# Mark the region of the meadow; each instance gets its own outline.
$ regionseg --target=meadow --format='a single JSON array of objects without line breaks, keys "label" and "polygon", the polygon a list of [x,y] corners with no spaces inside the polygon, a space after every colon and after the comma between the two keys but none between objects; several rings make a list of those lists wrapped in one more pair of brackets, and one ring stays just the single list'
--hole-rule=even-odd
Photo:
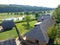
[{"label": "meadow", "polygon": [[[30,26],[28,29],[27,23],[25,21],[23,22],[17,23],[15,24],[17,27],[19,31],[21,36],[22,36],[26,33],[30,31],[34,26],[34,24],[38,21],[34,20],[32,20],[29,22]],[[17,33],[15,28],[11,29],[11,30],[0,33],[0,40],[5,40],[11,38],[16,38],[17,37]],[[12,17],[16,17],[16,18],[22,15],[17,15],[11,14],[13,15],[9,14],[8,16],[8,13],[0,13],[0,22],[2,22],[1,19],[11,18]]]},{"label": "meadow", "polygon": [[11,12],[10,14],[6,13],[0,13],[0,21],[2,19],[11,18],[15,17],[19,17],[21,15],[14,15],[14,12],[11,16]]}]

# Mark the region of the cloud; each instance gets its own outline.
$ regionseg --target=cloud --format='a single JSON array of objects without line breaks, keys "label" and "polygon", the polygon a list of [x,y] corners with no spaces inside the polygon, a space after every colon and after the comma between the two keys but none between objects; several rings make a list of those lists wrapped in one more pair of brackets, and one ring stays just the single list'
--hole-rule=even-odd
[{"label": "cloud", "polygon": [[0,4],[18,4],[27,5],[38,6],[51,7],[57,7],[58,5],[59,3],[60,5],[60,0],[0,0]]}]

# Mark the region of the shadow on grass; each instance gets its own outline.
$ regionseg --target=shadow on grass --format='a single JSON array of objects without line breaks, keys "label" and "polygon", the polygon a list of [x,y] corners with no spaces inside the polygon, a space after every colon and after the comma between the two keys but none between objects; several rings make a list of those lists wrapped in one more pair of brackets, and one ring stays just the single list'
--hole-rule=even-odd
[{"label": "shadow on grass", "polygon": [[10,29],[6,29],[1,31],[0,33],[6,32],[12,30],[12,28]]},{"label": "shadow on grass", "polygon": [[23,25],[25,29],[32,29],[33,27],[29,25],[25,24],[22,24],[22,27]]},{"label": "shadow on grass", "polygon": [[6,32],[11,30],[4,30],[6,31],[1,31],[0,33]]}]

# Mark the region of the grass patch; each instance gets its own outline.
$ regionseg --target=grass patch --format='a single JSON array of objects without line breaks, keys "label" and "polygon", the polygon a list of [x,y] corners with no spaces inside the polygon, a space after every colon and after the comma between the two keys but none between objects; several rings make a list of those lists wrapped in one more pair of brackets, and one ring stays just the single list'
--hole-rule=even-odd
[{"label": "grass patch", "polygon": [[16,17],[20,17],[20,15],[16,15],[12,14],[13,15],[6,13],[0,13],[0,21],[2,19],[11,18]]},{"label": "grass patch", "polygon": [[22,35],[23,35],[27,32],[31,30],[34,26],[34,25],[36,22],[36,20],[32,21],[30,21],[30,25],[29,29],[26,22],[21,23],[23,22],[16,24],[16,25],[21,34]]},{"label": "grass patch", "polygon": [[17,37],[17,33],[16,33],[15,29],[10,30],[5,32],[0,33],[0,40],[9,39],[9,38],[13,38]]},{"label": "grass patch", "polygon": [[[22,36],[33,28],[35,23],[36,23],[36,20],[32,21],[30,21],[30,28],[27,29],[28,26],[26,26],[26,22],[17,23],[16,25],[18,29],[20,32],[20,33]],[[0,33],[0,40],[3,40],[11,38],[17,37],[17,34],[15,29],[14,29]]]}]

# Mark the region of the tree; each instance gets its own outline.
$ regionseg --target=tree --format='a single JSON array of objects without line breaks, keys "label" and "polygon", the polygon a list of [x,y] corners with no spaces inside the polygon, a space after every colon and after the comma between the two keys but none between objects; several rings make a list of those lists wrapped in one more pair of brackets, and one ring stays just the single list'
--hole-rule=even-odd
[{"label": "tree", "polygon": [[31,14],[35,15],[36,12],[32,11]]},{"label": "tree", "polygon": [[49,27],[48,34],[50,40],[49,41],[49,45],[53,45],[54,43],[55,38],[56,40],[57,33],[57,29],[58,31],[57,25],[52,26],[50,29]]},{"label": "tree", "polygon": [[30,26],[29,21],[30,23],[30,16],[29,15],[25,15],[27,16],[23,19],[27,22],[27,26]]},{"label": "tree", "polygon": [[37,12],[35,15],[36,20],[37,18],[38,20],[39,15]]},{"label": "tree", "polygon": [[56,8],[53,14],[54,20],[55,18],[56,23],[60,23],[60,6],[59,4],[58,8]]},{"label": "tree", "polygon": [[13,14],[11,11],[11,16]]},{"label": "tree", "polygon": [[29,15],[29,12],[24,12],[25,15]]},{"label": "tree", "polygon": [[7,12],[8,14],[9,16],[9,12]]},{"label": "tree", "polygon": [[23,15],[25,14],[22,12],[20,12],[21,17]]},{"label": "tree", "polygon": [[52,26],[50,29],[49,27],[48,34],[50,38],[54,38],[56,34],[57,30],[57,26],[56,25]]}]

